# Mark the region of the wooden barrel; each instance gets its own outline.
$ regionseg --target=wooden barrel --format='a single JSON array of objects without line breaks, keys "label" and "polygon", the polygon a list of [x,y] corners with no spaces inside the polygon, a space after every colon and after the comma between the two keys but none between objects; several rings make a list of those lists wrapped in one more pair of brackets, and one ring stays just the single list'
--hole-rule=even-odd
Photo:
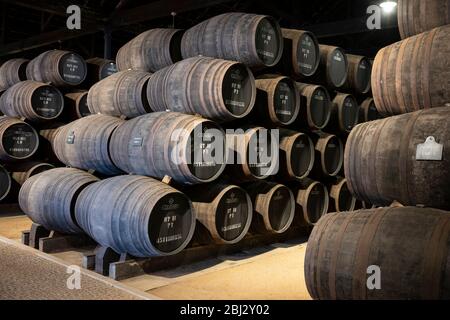
[{"label": "wooden barrel", "polygon": [[130,120],[124,123],[116,129],[112,136],[110,150],[111,158],[116,165],[125,172],[160,178],[167,176],[182,184],[195,184],[211,182],[217,179],[223,171],[226,164],[224,156],[225,144],[225,135],[222,129],[213,122],[199,117],[169,112],[156,112]]},{"label": "wooden barrel", "polygon": [[209,232],[210,236],[216,243],[229,244],[234,244],[240,242],[247,234],[252,221],[253,211],[252,202],[246,191],[238,186],[221,183],[210,183],[212,184],[202,185],[188,188],[184,190],[193,203],[193,207],[199,221]]},{"label": "wooden barrel", "polygon": [[289,183],[288,185],[294,194],[296,205],[296,214],[299,221],[299,225],[303,225],[313,226],[328,212],[329,204],[329,193],[327,187],[322,183],[309,179],[305,179]]},{"label": "wooden barrel", "polygon": [[381,115],[379,113],[377,109],[373,98],[368,98],[364,100],[360,106],[359,111],[359,122],[362,123],[376,120],[381,119]]},{"label": "wooden barrel", "polygon": [[292,191],[284,185],[265,181],[257,181],[243,185],[244,189],[246,189],[252,199],[254,214],[251,229],[253,233],[273,233],[280,234],[286,232],[292,224],[295,213],[295,200]]},{"label": "wooden barrel", "polygon": [[241,119],[251,112],[256,100],[256,88],[254,76],[249,69],[240,63],[205,57],[197,57],[184,60],[161,70],[152,75],[147,88],[148,101],[153,111],[163,111],[167,110],[189,114],[199,114],[209,119],[225,121]]},{"label": "wooden barrel", "polygon": [[227,164],[226,173],[232,180],[238,182],[260,180],[266,179],[277,174],[279,166],[279,141],[276,141],[276,137],[273,131],[260,127],[245,127],[234,131],[227,131],[226,136],[226,144],[228,149],[227,158]]},{"label": "wooden barrel", "polygon": [[90,84],[94,84],[108,77],[109,76],[118,72],[118,69],[115,61],[96,57],[86,60],[88,71],[87,78]]},{"label": "wooden barrel", "polygon": [[314,165],[315,159],[315,150],[313,142],[306,134],[284,129],[280,129],[280,137],[279,170],[277,176],[280,179],[288,180],[295,179],[303,179],[309,175]]},{"label": "wooden barrel", "polygon": [[240,62],[250,67],[270,67],[276,65],[281,58],[283,51],[283,38],[281,30],[277,22],[274,18],[268,16],[242,13],[225,13],[205,21],[186,31],[182,38],[181,49],[182,55],[184,59],[200,55]]},{"label": "wooden barrel", "polygon": [[344,86],[347,80],[348,74],[348,63],[347,56],[342,48],[337,47],[333,46],[324,45],[320,45],[320,62],[318,70],[316,74],[313,79],[313,81],[320,84],[328,87],[332,89],[338,89]]},{"label": "wooden barrel", "polygon": [[[448,263],[449,259],[450,213],[428,208],[403,207],[395,208],[374,209],[349,213],[335,213],[325,216],[314,229],[308,243],[305,259],[305,278],[308,291],[313,299],[330,300],[423,300],[450,299],[449,281],[447,276],[450,272]],[[370,290],[367,284],[374,284],[374,270],[378,270],[382,289]]]},{"label": "wooden barrel", "polygon": [[10,175],[8,171],[1,165],[0,166],[0,201],[4,200],[9,194],[11,189],[12,180]]},{"label": "wooden barrel", "polygon": [[450,105],[450,88],[447,80],[450,76],[450,69],[448,63],[448,58],[450,50],[450,24],[419,35],[412,37],[389,46],[379,51],[375,59],[372,75],[372,87],[373,95],[377,109],[383,115],[393,115],[407,113],[429,108]]},{"label": "wooden barrel", "polygon": [[399,29],[402,39],[404,39],[430,30],[434,28],[450,24],[450,2],[447,0],[429,0],[425,1],[415,0],[399,0],[397,12]]},{"label": "wooden barrel", "polygon": [[110,157],[109,148],[110,140],[113,132],[124,121],[114,117],[99,115],[92,115],[87,117],[77,120],[59,129],[53,139],[52,143],[54,152],[61,162],[71,167],[88,170],[94,170],[105,175],[114,175],[122,172],[115,166]]},{"label": "wooden barrel", "polygon": [[315,35],[309,31],[289,29],[282,28],[282,33],[284,40],[284,49],[282,58],[283,70],[289,74],[293,73],[300,78],[312,77],[317,71],[320,61],[320,50],[318,41]]},{"label": "wooden barrel", "polygon": [[326,130],[330,132],[337,133],[348,133],[358,124],[359,118],[359,106],[357,101],[353,95],[341,93],[338,93],[334,99],[332,104],[331,113],[331,118]]},{"label": "wooden barrel", "polygon": [[347,80],[343,87],[344,90],[360,95],[367,94],[371,89],[371,80],[372,64],[369,58],[362,56],[347,54],[348,66],[348,75]]},{"label": "wooden barrel", "polygon": [[61,92],[55,87],[40,82],[32,81],[24,81],[16,84],[9,88],[0,98],[0,110],[6,115],[12,117],[24,118],[34,122],[53,120],[60,116],[64,108],[64,98]]},{"label": "wooden barrel", "polygon": [[303,128],[315,131],[324,129],[329,123],[331,115],[331,107],[332,105],[330,96],[328,91],[325,87],[318,85],[314,85],[297,82],[297,88],[299,89],[301,96],[301,103],[300,114],[297,123]]},{"label": "wooden barrel", "polygon": [[65,97],[65,106],[67,117],[71,120],[75,120],[91,115],[88,105],[87,99],[88,95],[88,91],[81,91],[75,92],[66,93],[64,97]]},{"label": "wooden barrel", "polygon": [[315,162],[312,173],[316,177],[330,177],[337,176],[341,170],[343,165],[344,157],[344,146],[342,140],[338,136],[320,132],[314,132],[309,135],[313,142],[315,146]]},{"label": "wooden barrel", "polygon": [[57,168],[49,170],[34,176],[25,181],[19,193],[19,204],[21,208],[33,222],[43,225],[46,229],[66,234],[78,234],[83,233],[75,219],[75,203],[81,191],[99,179],[86,172],[71,168]]},{"label": "wooden barrel", "polygon": [[128,118],[134,118],[151,112],[146,95],[146,86],[152,74],[140,71],[130,71],[119,72],[110,76],[99,82],[90,88],[87,99],[89,109],[92,114],[100,113],[106,115],[119,117],[124,116]]},{"label": "wooden barrel", "polygon": [[148,72],[155,72],[182,60],[181,51],[181,41],[184,31],[176,29],[169,29],[157,28],[143,32],[120,48],[117,54],[117,66],[120,71],[130,70],[136,70]]},{"label": "wooden barrel", "polygon": [[361,200],[378,205],[389,205],[396,200],[405,205],[423,205],[440,209],[450,210],[450,139],[450,107],[430,109],[370,122],[357,126],[348,138],[345,154],[345,175],[348,181],[349,189]]},{"label": "wooden barrel", "polygon": [[356,204],[356,198],[352,194],[349,189],[347,184],[347,180],[344,178],[339,178],[333,182],[329,184],[330,196],[330,203],[329,212],[341,212],[354,211]]},{"label": "wooden barrel", "polygon": [[38,149],[39,145],[39,137],[35,129],[28,124],[18,119],[2,116],[0,119],[0,160],[7,161],[14,161],[27,159],[33,156]]},{"label": "wooden barrel", "polygon": [[286,126],[294,123],[297,119],[300,109],[300,95],[295,82],[291,79],[287,77],[275,75],[266,75],[259,77],[256,81],[257,95],[256,100],[256,104],[248,118],[258,118],[262,121],[272,126]]},{"label": "wooden barrel", "polygon": [[43,53],[34,59],[30,61],[26,69],[26,72],[28,80],[33,80],[46,83],[50,83],[56,86],[76,86],[81,84],[85,80],[87,73],[87,66],[85,61],[81,56],[76,53],[62,50],[51,50]]},{"label": "wooden barrel", "polygon": [[30,60],[24,59],[19,58],[17,59],[12,59],[5,62],[0,66],[0,91],[8,88],[19,82],[26,80],[26,68]]},{"label": "wooden barrel", "polygon": [[149,257],[173,255],[182,251],[189,243],[194,233],[196,218],[191,201],[182,193],[165,184],[151,178],[127,175],[112,178],[92,184],[82,191],[75,205],[76,219],[81,227],[85,231],[102,246],[111,248],[118,253],[126,253],[136,257]]},{"label": "wooden barrel", "polygon": [[51,164],[39,162],[28,162],[26,163],[20,163],[11,165],[11,178],[19,185],[23,185],[25,181],[33,176],[41,173],[55,168],[55,166]]}]

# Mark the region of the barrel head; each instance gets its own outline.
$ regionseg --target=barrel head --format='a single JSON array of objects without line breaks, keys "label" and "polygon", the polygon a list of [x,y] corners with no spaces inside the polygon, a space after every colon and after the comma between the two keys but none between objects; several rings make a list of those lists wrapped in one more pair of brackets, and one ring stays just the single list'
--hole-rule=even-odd
[{"label": "barrel head", "polygon": [[[190,140],[191,145],[186,148],[186,158],[191,160],[188,166],[191,173],[197,178],[205,182],[208,182],[218,177],[224,169],[225,165],[225,137],[220,127],[212,122],[203,122],[196,127],[191,133]],[[220,157],[219,151],[224,156]]]},{"label": "barrel head", "polygon": [[304,215],[307,222],[313,225],[317,223],[323,215],[327,213],[328,209],[329,201],[329,197],[327,188],[322,183],[317,183],[312,186],[308,195],[307,200],[306,208],[304,210]]},{"label": "barrel head", "polygon": [[238,188],[234,188],[227,191],[222,197],[217,207],[216,214],[216,230],[221,238],[227,241],[232,242],[239,238],[242,238],[248,230],[252,215],[251,206],[249,206],[249,202],[247,194],[243,189]]},{"label": "barrel head", "polygon": [[354,126],[358,123],[359,119],[359,107],[357,102],[354,97],[349,95],[344,100],[343,105],[341,110],[341,114],[342,124],[345,128],[341,128],[348,132],[352,130]]},{"label": "barrel head", "polygon": [[328,65],[329,69],[328,74],[333,86],[339,88],[343,86],[347,79],[348,71],[348,62],[346,56],[343,51],[338,48],[334,49],[329,57]]},{"label": "barrel head", "polygon": [[118,70],[115,62],[109,62],[102,67],[100,73],[100,80],[102,80],[113,74],[118,72]]},{"label": "barrel head", "polygon": [[192,217],[193,213],[190,203],[186,196],[180,193],[174,193],[165,196],[158,201],[154,208],[149,220],[148,230],[150,242],[154,245],[155,248],[163,253],[168,254],[178,250],[192,235],[192,225],[193,221]]},{"label": "barrel head", "polygon": [[284,232],[289,228],[292,223],[295,211],[295,202],[291,191],[285,186],[280,186],[272,195],[270,200],[269,209],[269,213],[268,211],[270,226],[274,232]]},{"label": "barrel head", "polygon": [[81,98],[79,102],[78,112],[81,117],[85,117],[91,115],[91,113],[88,106],[87,99],[88,94],[86,92]]},{"label": "barrel head", "polygon": [[0,201],[4,199],[8,194],[10,190],[11,186],[11,178],[9,174],[3,166],[0,166]]},{"label": "barrel head", "polygon": [[62,113],[64,106],[64,98],[61,92],[55,87],[46,85],[37,88],[33,93],[31,99],[32,106],[34,111],[41,117],[45,119],[53,119],[57,117]]},{"label": "barrel head", "polygon": [[87,75],[87,67],[85,62],[83,58],[79,55],[75,53],[67,53],[60,59],[58,67],[60,74],[64,81],[71,85],[78,85],[82,83],[85,79]]},{"label": "barrel head", "polygon": [[38,147],[38,136],[36,132],[32,127],[27,124],[23,123],[17,123],[8,127],[3,134],[2,143],[4,149],[12,159],[24,159],[28,158],[33,155],[36,151]]},{"label": "barrel head", "polygon": [[362,93],[366,93],[370,90],[371,84],[371,72],[372,66],[369,60],[365,58],[363,59],[362,59],[358,65],[357,69],[356,82],[356,88],[358,92]]},{"label": "barrel head", "polygon": [[331,106],[330,98],[328,93],[325,88],[321,87],[317,87],[312,95],[310,105],[311,103],[309,110],[311,119],[316,128],[323,129],[328,123],[330,118]]},{"label": "barrel head", "polygon": [[282,52],[282,41],[281,31],[275,21],[268,17],[264,17],[259,23],[255,35],[255,43],[256,49],[258,56],[265,66],[273,66],[280,60]]},{"label": "barrel head", "polygon": [[305,135],[299,135],[295,140],[292,146],[290,157],[290,161],[293,172],[296,177],[306,177],[311,170],[314,163],[314,147],[310,139]]},{"label": "barrel head", "polygon": [[250,112],[254,102],[255,89],[252,76],[249,71],[245,66],[239,64],[235,64],[228,69],[223,79],[222,88],[222,95],[224,104],[230,113],[237,117],[242,117]]},{"label": "barrel head", "polygon": [[298,114],[298,108],[299,104],[298,100],[298,96],[296,93],[296,88],[294,83],[288,79],[283,79],[278,82],[274,95],[274,100],[275,113],[278,120],[283,124],[290,124],[294,121]]},{"label": "barrel head", "polygon": [[342,143],[338,137],[334,136],[328,140],[323,156],[323,158],[326,174],[333,176],[337,175],[340,170],[341,170],[343,162],[343,147]]},{"label": "barrel head", "polygon": [[304,32],[300,37],[298,44],[297,51],[297,64],[300,71],[301,75],[308,77],[313,75],[317,70],[320,58],[319,46],[318,46],[317,42],[308,32]]}]

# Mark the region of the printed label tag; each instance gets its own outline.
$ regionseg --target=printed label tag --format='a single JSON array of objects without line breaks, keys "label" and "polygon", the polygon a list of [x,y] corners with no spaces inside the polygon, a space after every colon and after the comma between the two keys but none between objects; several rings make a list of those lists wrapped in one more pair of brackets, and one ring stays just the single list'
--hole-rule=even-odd
[{"label": "printed label tag", "polygon": [[436,142],[435,138],[431,136],[426,139],[425,143],[417,145],[416,156],[416,160],[419,161],[442,161],[443,159],[443,144],[440,144]]}]

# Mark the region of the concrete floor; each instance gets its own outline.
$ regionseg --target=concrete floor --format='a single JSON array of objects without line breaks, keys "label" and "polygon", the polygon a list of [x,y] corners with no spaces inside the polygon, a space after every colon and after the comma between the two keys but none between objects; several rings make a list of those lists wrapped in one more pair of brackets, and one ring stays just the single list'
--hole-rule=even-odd
[{"label": "concrete floor", "polygon": [[[191,300],[204,299],[279,300],[307,300],[311,299],[306,289],[303,271],[303,263],[306,246],[302,241],[293,241],[288,243],[271,245],[227,256],[223,256],[184,266],[175,269],[162,271],[121,281],[121,285],[165,299],[186,299]],[[20,243],[21,231],[30,229],[31,221],[24,215],[4,215],[0,214],[0,235]],[[83,249],[49,255],[73,265],[81,265]]]}]

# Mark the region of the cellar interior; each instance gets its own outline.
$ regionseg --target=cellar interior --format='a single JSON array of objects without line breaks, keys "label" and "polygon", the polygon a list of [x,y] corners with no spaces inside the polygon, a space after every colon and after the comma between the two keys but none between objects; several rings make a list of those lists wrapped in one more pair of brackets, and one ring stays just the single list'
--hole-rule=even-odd
[{"label": "cellar interior", "polygon": [[0,0],[0,300],[367,300],[445,300],[450,298],[450,13],[450,0],[346,1],[166,0],[62,0]]}]

